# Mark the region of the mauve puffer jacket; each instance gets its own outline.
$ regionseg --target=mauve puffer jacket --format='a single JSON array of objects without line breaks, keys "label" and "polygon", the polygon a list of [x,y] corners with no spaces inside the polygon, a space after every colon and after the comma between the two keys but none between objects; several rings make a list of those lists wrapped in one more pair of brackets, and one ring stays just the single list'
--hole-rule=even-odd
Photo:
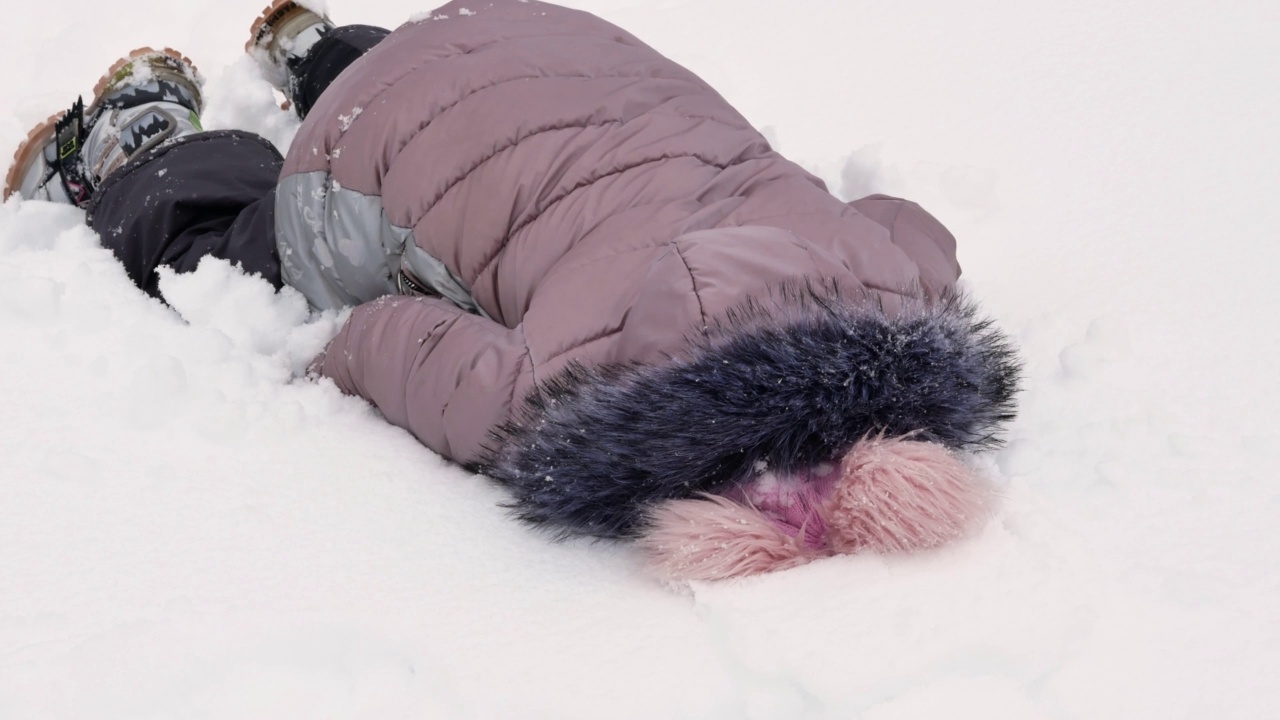
[{"label": "mauve puffer jacket", "polygon": [[[950,290],[959,275],[954,238],[915,203],[879,196],[847,204],[829,194],[822,182],[771,149],[765,139],[708,84],[619,28],[586,13],[526,0],[462,0],[400,28],[337,78],[303,124],[286,161],[277,198],[277,227],[285,278],[320,308],[363,302],[313,367],[346,392],[363,396],[432,449],[503,483],[515,494],[518,514],[570,534],[631,537],[654,502],[723,489],[761,465],[798,467],[832,458],[868,432],[919,433],[958,448],[987,442],[1009,412],[1016,372],[1004,341]],[[402,269],[440,297],[394,296]]]}]

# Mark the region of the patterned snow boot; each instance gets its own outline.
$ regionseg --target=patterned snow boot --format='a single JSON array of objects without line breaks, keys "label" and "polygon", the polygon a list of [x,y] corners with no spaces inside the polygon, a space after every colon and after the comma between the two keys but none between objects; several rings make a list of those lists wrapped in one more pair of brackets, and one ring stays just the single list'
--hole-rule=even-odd
[{"label": "patterned snow boot", "polygon": [[16,152],[6,178],[4,198],[16,193],[25,199],[39,199],[86,207],[102,180],[134,158],[150,149],[202,130],[198,116],[202,108],[201,80],[192,62],[173,49],[155,50],[149,47],[134,50],[111,67],[94,88],[94,100],[86,107],[81,98],[68,111],[54,115],[34,128]]},{"label": "patterned snow boot", "polygon": [[312,46],[335,27],[329,18],[292,0],[275,0],[253,23],[245,49],[258,63],[268,81],[288,97],[294,97],[295,89],[290,86],[295,80],[290,70],[305,58]]}]

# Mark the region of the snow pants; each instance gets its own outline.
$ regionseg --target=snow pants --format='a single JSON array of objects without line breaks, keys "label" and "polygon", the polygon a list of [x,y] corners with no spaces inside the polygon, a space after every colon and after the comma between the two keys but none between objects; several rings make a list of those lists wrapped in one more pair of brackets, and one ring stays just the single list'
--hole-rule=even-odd
[{"label": "snow pants", "polygon": [[[87,209],[87,222],[122,263],[133,282],[150,295],[159,297],[157,267],[168,266],[179,272],[193,271],[202,257],[213,256],[240,266],[245,272],[260,275],[278,289],[282,284],[275,229],[276,184],[284,160],[278,150],[263,138],[248,132],[231,130],[197,133],[146,153],[103,180]],[[335,29],[320,39],[300,62],[290,67],[289,95],[296,112],[304,118],[327,87],[343,70],[390,33],[385,29],[369,26],[347,26]]]}]

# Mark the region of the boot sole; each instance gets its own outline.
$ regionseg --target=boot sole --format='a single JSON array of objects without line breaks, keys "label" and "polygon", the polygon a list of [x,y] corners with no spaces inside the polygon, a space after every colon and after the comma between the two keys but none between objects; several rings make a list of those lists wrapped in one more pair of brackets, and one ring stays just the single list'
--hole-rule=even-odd
[{"label": "boot sole", "polygon": [[[34,152],[41,151],[53,134],[56,123],[66,113],[60,112],[53,115],[33,128],[16,150],[7,174],[3,194],[4,201],[17,192],[21,182],[20,172],[26,167]],[[172,48],[154,49],[150,47],[142,47],[134,50],[115,62],[94,86],[94,99],[85,112],[96,107],[103,93],[121,70],[139,58],[153,54],[164,55],[190,68],[193,78],[199,74],[195,64],[183,54]]]},{"label": "boot sole", "polygon": [[27,167],[33,153],[42,151],[46,144],[52,139],[57,121],[61,119],[65,112],[59,112],[52,115],[32,129],[16,150],[6,177],[3,193],[3,199],[7,201],[9,197],[17,192],[22,180],[20,176],[22,169]]}]

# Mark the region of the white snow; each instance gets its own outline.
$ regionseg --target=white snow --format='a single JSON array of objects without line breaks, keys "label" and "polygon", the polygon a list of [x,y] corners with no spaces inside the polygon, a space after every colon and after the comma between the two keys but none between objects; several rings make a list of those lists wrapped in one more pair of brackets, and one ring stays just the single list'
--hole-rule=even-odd
[{"label": "white snow", "polygon": [[351,125],[363,112],[363,107],[355,107],[346,115],[339,114],[338,117],[340,131],[345,132],[349,129]]},{"label": "white snow", "polygon": [[[881,190],[919,200],[957,234],[968,287],[1023,346],[1028,386],[1007,448],[980,459],[1004,500],[982,535],[945,551],[912,557],[846,557],[747,581],[665,589],[646,579],[629,547],[551,542],[505,517],[502,493],[435,456],[362,403],[299,376],[342,317],[309,318],[302,301],[216,261],[162,283],[172,308],[139,293],[73,209],[12,201],[0,208],[0,718],[797,718],[934,719],[1264,718],[1280,716],[1280,429],[1277,425],[1280,189],[1280,5],[1262,0],[1098,3],[805,2],[800,12],[775,0],[572,0],[616,22],[704,76],[784,151],[848,196]],[[286,147],[297,126],[240,51],[261,2],[167,3],[147,12],[109,13],[87,0],[6,6],[3,89],[0,148],[14,148],[34,123],[67,106],[119,55],[138,45],[174,46],[194,59],[209,79],[207,126],[251,129]],[[423,8],[405,0],[329,7],[336,21],[395,25]]]}]

